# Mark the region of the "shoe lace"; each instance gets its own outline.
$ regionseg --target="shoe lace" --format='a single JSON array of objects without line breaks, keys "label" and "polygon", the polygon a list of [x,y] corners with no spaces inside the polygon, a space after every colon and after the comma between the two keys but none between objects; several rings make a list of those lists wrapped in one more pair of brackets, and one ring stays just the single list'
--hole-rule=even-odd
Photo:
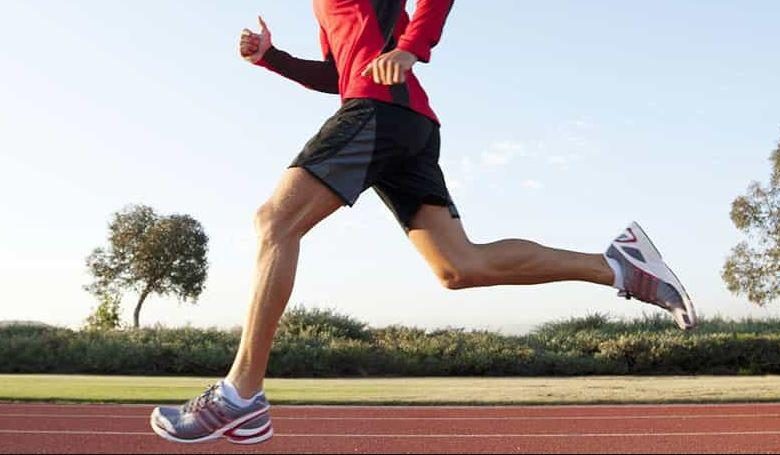
[{"label": "shoe lace", "polygon": [[212,401],[219,386],[217,384],[211,385],[199,396],[187,402],[182,408],[185,413],[190,413],[198,411],[204,407],[208,403]]}]

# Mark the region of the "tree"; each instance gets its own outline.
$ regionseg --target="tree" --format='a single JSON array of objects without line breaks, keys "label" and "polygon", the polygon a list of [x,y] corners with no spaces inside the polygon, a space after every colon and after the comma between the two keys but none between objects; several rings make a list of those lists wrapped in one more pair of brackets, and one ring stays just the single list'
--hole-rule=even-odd
[{"label": "tree", "polygon": [[730,291],[738,295],[746,295],[751,302],[762,306],[780,297],[780,143],[770,158],[773,168],[769,185],[763,186],[756,181],[751,184],[746,195],[738,197],[732,204],[731,218],[736,227],[747,235],[747,239],[735,246],[723,269],[722,276]]},{"label": "tree", "polygon": [[139,205],[129,207],[115,214],[109,226],[109,248],[96,248],[87,258],[87,265],[95,280],[85,288],[96,295],[119,295],[129,290],[139,296],[134,312],[134,327],[138,329],[141,308],[149,295],[156,294],[163,296],[174,295],[184,302],[189,301],[195,302],[203,291],[208,269],[207,259],[208,239],[201,224],[190,216],[184,215],[158,216],[151,207]]},{"label": "tree", "polygon": [[121,297],[113,294],[102,294],[98,296],[100,302],[98,306],[86,320],[86,328],[90,330],[99,330],[97,331],[113,330],[119,328],[121,323],[119,309]]}]

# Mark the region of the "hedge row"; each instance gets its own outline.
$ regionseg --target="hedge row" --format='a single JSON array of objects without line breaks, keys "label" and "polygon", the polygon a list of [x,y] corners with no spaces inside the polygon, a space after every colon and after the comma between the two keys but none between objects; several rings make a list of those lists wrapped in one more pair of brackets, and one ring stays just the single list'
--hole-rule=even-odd
[{"label": "hedge row", "polygon": [[[704,322],[702,329],[692,333],[681,333],[664,318],[648,318],[624,322],[610,320],[601,315],[543,325],[527,336],[506,336],[490,332],[453,329],[432,331],[403,327],[373,329],[354,319],[328,311],[294,308],[286,314],[278,332],[269,367],[269,375],[275,377],[444,376],[501,376],[717,374],[780,374],[780,321],[727,321],[716,319]],[[38,327],[8,327],[0,329],[0,373],[62,373],[153,375],[223,375],[230,365],[241,334],[237,331],[156,328],[139,330],[96,331]]]}]

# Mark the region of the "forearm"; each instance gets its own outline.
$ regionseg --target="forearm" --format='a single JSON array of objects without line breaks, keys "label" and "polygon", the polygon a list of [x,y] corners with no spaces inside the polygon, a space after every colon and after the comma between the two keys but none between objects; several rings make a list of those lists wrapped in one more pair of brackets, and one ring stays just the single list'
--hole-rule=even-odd
[{"label": "forearm", "polygon": [[332,60],[318,61],[306,60],[297,58],[272,46],[257,64],[277,73],[308,88],[325,93],[338,94],[339,90],[338,84],[339,78],[338,72]]}]

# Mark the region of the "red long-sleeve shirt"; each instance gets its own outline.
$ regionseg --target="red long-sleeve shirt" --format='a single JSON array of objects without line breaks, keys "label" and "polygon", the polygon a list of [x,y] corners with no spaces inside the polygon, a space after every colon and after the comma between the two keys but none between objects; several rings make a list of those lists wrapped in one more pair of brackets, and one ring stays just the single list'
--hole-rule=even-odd
[{"label": "red long-sleeve shirt", "polygon": [[429,62],[432,49],[440,40],[445,22],[455,0],[418,0],[414,16],[411,20],[405,9],[406,0],[314,0],[315,14],[320,25],[320,38],[324,61],[313,61],[299,59],[272,47],[258,64],[272,70],[309,88],[328,93],[339,93],[343,100],[357,98],[370,98],[407,107],[438,122],[437,118],[429,103],[427,95],[413,72],[408,72],[406,83],[392,86],[385,86],[374,83],[372,77],[365,77],[361,74],[371,61],[381,54],[396,48],[414,53],[421,62]]}]

